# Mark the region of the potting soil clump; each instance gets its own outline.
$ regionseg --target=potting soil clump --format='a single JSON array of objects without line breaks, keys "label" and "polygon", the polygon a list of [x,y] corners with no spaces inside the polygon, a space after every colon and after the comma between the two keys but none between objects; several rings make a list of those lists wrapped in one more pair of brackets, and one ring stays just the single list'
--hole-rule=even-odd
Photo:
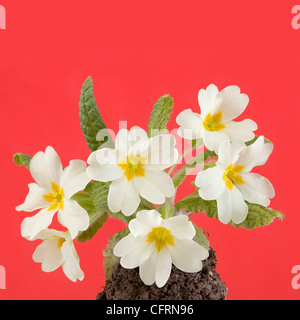
[{"label": "potting soil clump", "polygon": [[224,300],[226,297],[227,289],[225,285],[221,280],[218,274],[215,270],[217,262],[214,250],[210,248],[209,253],[209,257],[204,261],[202,270],[196,273],[187,273],[177,269],[173,264],[171,274],[165,286],[159,288],[154,284],[150,286],[145,285],[141,280],[139,274],[139,268],[131,269],[125,269],[118,264],[115,268],[110,278],[107,282],[102,292],[98,293],[97,300]]}]

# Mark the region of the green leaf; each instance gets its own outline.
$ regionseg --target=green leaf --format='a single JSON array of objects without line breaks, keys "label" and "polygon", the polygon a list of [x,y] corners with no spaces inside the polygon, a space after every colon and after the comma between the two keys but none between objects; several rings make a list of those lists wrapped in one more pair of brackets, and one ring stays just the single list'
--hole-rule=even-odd
[{"label": "green leaf", "polygon": [[208,250],[210,246],[210,244],[202,229],[198,227],[193,223],[193,225],[195,229],[196,233],[193,239],[194,241],[203,247]]},{"label": "green leaf", "polygon": [[257,204],[247,203],[249,208],[248,215],[245,221],[244,221],[240,224],[235,224],[231,222],[230,224],[237,228],[241,227],[249,230],[262,226],[267,226],[272,223],[275,219],[281,220],[284,218],[284,214],[278,210],[274,210],[270,208],[262,206]]},{"label": "green leaf", "polygon": [[96,210],[92,210],[90,211],[89,212],[90,224],[87,230],[83,231],[80,231],[77,236],[77,240],[81,242],[84,242],[90,240],[98,231],[104,224],[107,220],[109,216],[109,213],[105,211],[101,212]]},{"label": "green leaf", "polygon": [[75,200],[89,213],[90,223],[88,229],[84,231],[78,232],[77,240],[83,242],[88,240],[92,238],[103,225],[107,220],[109,216],[109,212],[107,202],[107,197],[109,185],[108,183],[95,181],[88,184],[84,191],[76,194],[71,198]]},{"label": "green leaf", "polygon": [[117,243],[123,238],[129,234],[129,232],[128,228],[125,229],[117,233],[111,237],[109,238],[109,242],[107,246],[103,249],[104,262],[105,278],[107,281],[110,277],[116,264],[119,263],[120,258],[116,257],[113,253],[114,248]]},{"label": "green leaf", "polygon": [[194,213],[203,212],[210,218],[216,217],[217,219],[217,206],[216,201],[208,201],[201,198],[198,193],[193,193],[175,204],[176,209],[178,210],[182,209],[191,214]]},{"label": "green leaf", "polygon": [[[237,228],[241,227],[250,230],[262,226],[266,226],[273,222],[275,219],[282,220],[284,216],[283,212],[269,208],[259,205],[246,202],[249,209],[248,214],[246,220],[239,224],[234,224],[232,221],[230,224]],[[193,193],[177,203],[175,206],[177,210],[185,210],[185,213],[189,214],[201,212],[205,213],[209,218],[218,218],[217,204],[215,200],[207,201],[209,200],[203,200],[197,193]]]},{"label": "green leaf", "polygon": [[173,98],[166,94],[158,99],[158,100],[155,104],[151,113],[151,114],[148,125],[148,136],[151,137],[164,133],[167,131],[167,126],[166,128],[167,123],[170,119],[170,115],[172,114],[173,108]]},{"label": "green leaf", "polygon": [[[205,152],[199,154],[195,157],[193,158],[184,165],[182,167],[179,171],[174,174],[172,178],[175,188],[179,186],[183,181],[191,170],[197,167],[200,168],[199,165],[202,164],[209,159],[213,159],[218,156],[214,153],[216,152],[208,150],[203,151]],[[213,164],[210,165],[213,166]],[[199,141],[201,140],[200,138]]]},{"label": "green leaf", "polygon": [[[93,93],[93,82],[91,77],[88,77],[84,83],[82,87],[80,98],[79,107],[79,116],[81,121],[80,126],[83,133],[85,139],[91,152],[96,151],[100,147],[104,147],[106,141],[111,145],[112,139],[102,118],[99,112]],[[104,136],[101,136],[101,139],[99,139],[99,130],[104,130]],[[97,139],[97,134],[98,136],[98,142]]]},{"label": "green leaf", "polygon": [[[245,142],[246,146],[248,146],[254,143],[259,137],[260,136],[256,135],[255,136],[252,140]],[[272,143],[271,141],[266,138],[264,138],[264,142],[267,143]]]},{"label": "green leaf", "polygon": [[184,165],[182,167],[179,171],[174,174],[172,178],[175,188],[179,186],[183,181],[189,172],[193,169],[199,166],[199,164],[203,164],[203,161],[204,153],[200,153],[195,157],[193,158]]},{"label": "green leaf", "polygon": [[16,153],[15,155],[14,153],[13,160],[16,164],[20,166],[24,166],[28,169],[29,169],[30,161],[31,161],[31,157],[28,155],[21,153]]}]

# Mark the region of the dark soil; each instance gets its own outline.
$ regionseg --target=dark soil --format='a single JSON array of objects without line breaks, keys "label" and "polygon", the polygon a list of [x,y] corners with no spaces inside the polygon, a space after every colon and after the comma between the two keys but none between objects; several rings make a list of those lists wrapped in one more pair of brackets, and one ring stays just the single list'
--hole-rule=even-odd
[{"label": "dark soil", "polygon": [[217,262],[214,250],[210,248],[210,255],[203,263],[203,267],[201,271],[196,273],[186,273],[179,270],[173,265],[170,277],[164,287],[159,288],[154,284],[150,286],[145,285],[141,280],[139,276],[139,269],[125,269],[118,264],[115,268],[110,279],[107,282],[102,292],[98,293],[97,300],[224,300],[226,297],[227,289],[225,285],[221,280],[218,274],[215,270]]}]

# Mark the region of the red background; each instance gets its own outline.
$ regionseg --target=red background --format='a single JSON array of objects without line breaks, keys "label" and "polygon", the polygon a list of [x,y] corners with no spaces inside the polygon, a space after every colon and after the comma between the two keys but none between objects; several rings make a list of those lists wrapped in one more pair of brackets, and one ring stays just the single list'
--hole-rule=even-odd
[{"label": "red background", "polygon": [[[7,12],[7,30],[0,30],[0,103],[1,179],[0,264],[6,268],[6,290],[0,290],[0,299],[94,299],[99,289],[104,283],[102,250],[110,236],[124,226],[112,218],[90,242],[76,244],[85,278],[82,282],[73,283],[66,278],[61,269],[48,274],[41,271],[40,264],[34,263],[31,256],[38,244],[21,238],[19,225],[28,214],[15,211],[15,206],[23,202],[28,191],[27,184],[33,181],[28,171],[15,165],[11,158],[16,151],[32,155],[50,145],[58,152],[65,166],[74,158],[87,159],[89,151],[79,127],[78,106],[81,85],[88,75],[93,76],[96,100],[107,126],[117,132],[119,120],[128,120],[128,127],[136,125],[146,128],[152,106],[161,95],[168,93],[174,98],[175,106],[170,129],[176,128],[175,115],[187,108],[198,110],[197,96],[198,90],[214,82],[220,89],[235,83],[251,98],[243,117],[255,120],[259,128],[256,134],[262,134],[275,143],[274,151],[266,165],[255,170],[272,180],[277,195],[271,202],[271,207],[281,210],[287,215],[282,222],[277,221],[268,227],[250,231],[234,228],[208,218],[203,214],[195,215],[194,219],[210,236],[210,241],[217,253],[218,261],[217,270],[229,289],[228,299],[299,299],[300,291],[292,288],[292,267],[300,263],[299,247],[300,239],[300,217],[297,201],[299,197],[298,187],[300,178],[297,160],[299,155],[300,58],[300,30],[293,30],[291,9],[298,2],[285,0],[277,1],[101,1],[97,0],[73,1],[10,1],[0,0]],[[178,195],[178,199],[193,189],[187,185]]]}]

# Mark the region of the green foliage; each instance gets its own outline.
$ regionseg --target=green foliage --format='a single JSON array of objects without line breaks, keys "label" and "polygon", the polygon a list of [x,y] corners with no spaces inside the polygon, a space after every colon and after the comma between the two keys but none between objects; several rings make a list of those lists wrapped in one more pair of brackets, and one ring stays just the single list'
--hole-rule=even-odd
[{"label": "green foliage", "polygon": [[77,240],[83,242],[88,240],[92,238],[103,225],[107,220],[109,216],[109,212],[107,204],[107,197],[109,184],[107,183],[95,181],[88,184],[84,191],[73,195],[72,199],[76,200],[84,209],[88,212],[90,220],[90,224],[87,230],[78,233]]},{"label": "green foliage", "polygon": [[[232,221],[230,224],[237,228],[241,227],[250,230],[262,226],[266,226],[273,222],[276,219],[282,220],[284,216],[282,212],[265,207],[260,205],[249,203],[247,202],[249,210],[246,220],[240,224],[234,224]],[[175,205],[177,210],[183,209],[187,212],[194,213],[202,212],[206,214],[210,218],[218,218],[217,204],[215,200],[208,201],[201,198],[197,192],[188,196],[179,202]]]},{"label": "green foliage", "polygon": [[208,250],[210,246],[209,242],[202,229],[197,227],[195,224],[193,224],[195,229],[196,233],[193,239],[194,241],[203,247]]},{"label": "green foliage", "polygon": [[[246,146],[248,146],[254,143],[259,137],[260,136],[256,135],[255,136],[252,140],[245,142]],[[272,143],[271,141],[266,138],[264,138],[264,142],[267,143]]]},{"label": "green foliage", "polygon": [[121,239],[129,234],[129,232],[128,228],[127,228],[123,230],[110,237],[108,245],[103,249],[104,262],[105,278],[107,281],[110,277],[113,271],[114,266],[118,263],[120,259],[113,254],[113,251],[115,246]]},{"label": "green foliage", "polygon": [[28,155],[21,153],[16,153],[15,155],[14,153],[13,160],[16,164],[20,166],[24,166],[28,169],[29,169],[30,161],[31,161],[31,157]]},{"label": "green foliage", "polygon": [[166,128],[167,123],[170,119],[170,115],[172,114],[173,108],[173,98],[166,94],[158,99],[158,100],[155,104],[151,113],[151,114],[148,125],[148,136],[151,137],[164,133],[167,131],[167,126]]},{"label": "green foliage", "polygon": [[[99,112],[93,93],[93,82],[91,77],[88,77],[84,83],[82,87],[80,98],[79,107],[79,116],[81,121],[80,126],[83,133],[85,139],[91,152],[95,151],[101,147],[106,142],[112,143],[112,139],[102,118]],[[106,136],[101,136],[101,139],[99,139],[99,131],[102,129]],[[98,140],[96,139],[98,134]]]},{"label": "green foliage", "polygon": [[234,226],[238,228],[241,227],[249,230],[262,226],[267,226],[272,223],[275,219],[281,220],[284,218],[284,214],[282,212],[270,208],[255,204],[249,203],[247,203],[249,208],[248,215],[245,221],[244,221],[240,224],[238,224],[230,223]]}]

